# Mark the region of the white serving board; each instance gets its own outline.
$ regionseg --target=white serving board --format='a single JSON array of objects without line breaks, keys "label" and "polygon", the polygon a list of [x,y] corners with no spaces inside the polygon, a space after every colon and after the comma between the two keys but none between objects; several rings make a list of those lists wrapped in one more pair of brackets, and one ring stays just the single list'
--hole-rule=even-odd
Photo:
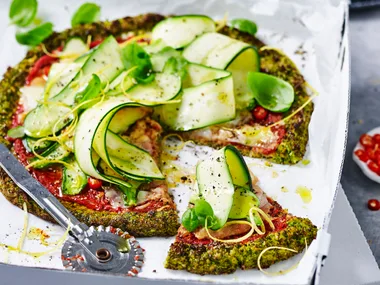
[{"label": "white serving board", "polygon": [[[156,12],[164,14],[202,13],[220,20],[227,11],[230,19],[241,17],[249,18],[257,22],[259,27],[258,37],[269,45],[282,49],[289,57],[293,59],[307,80],[321,94],[314,100],[315,108],[309,128],[310,134],[308,149],[305,159],[310,160],[310,164],[306,166],[302,164],[291,166],[274,165],[270,167],[265,166],[263,161],[256,159],[246,159],[251,169],[260,178],[260,187],[293,214],[310,218],[319,229],[327,229],[340,175],[345,145],[346,123],[349,103],[348,88],[348,53],[347,38],[341,43],[341,27],[348,5],[344,0],[333,5],[329,1],[317,0],[300,1],[294,0],[280,1],[276,0],[264,1],[255,0],[243,1],[211,0],[207,1],[195,0],[178,1],[152,0],[128,1],[112,0],[110,1],[97,1],[102,7],[102,19],[111,19],[148,12]],[[146,250],[146,262],[139,276],[144,278],[165,279],[177,279],[198,281],[271,284],[308,284],[315,269],[320,239],[314,241],[300,263],[297,269],[283,276],[269,277],[256,270],[238,271],[232,275],[214,276],[200,276],[184,272],[164,269],[163,263],[170,245],[174,238],[140,238],[141,244]],[[0,3],[0,28],[3,32],[3,43],[7,42],[0,51],[0,71],[4,72],[8,65],[14,65],[24,57],[25,50],[14,41],[14,28],[6,26],[8,1]],[[22,229],[23,221],[23,212],[10,204],[0,194],[0,242],[15,245]],[[72,13],[83,1],[66,0],[46,1],[39,0],[39,10],[42,17],[55,23],[57,31],[68,27]],[[59,252],[37,259],[14,253],[8,255],[0,247],[0,261],[19,265],[62,269]],[[188,187],[182,185],[171,190],[181,214],[187,205],[190,192]],[[30,225],[45,229],[48,225],[50,233],[58,238],[63,234],[63,230],[33,216],[29,216]],[[306,205],[295,191],[299,185],[312,189],[312,201]],[[298,261],[303,255],[299,255],[289,260],[272,266],[271,270],[285,269]],[[186,147],[181,154],[181,162],[188,161],[188,167],[197,161]],[[26,240],[25,249],[34,251],[47,250],[36,241]],[[346,48],[344,68],[341,70],[342,49]],[[197,147],[198,153],[212,151],[207,147]],[[287,194],[281,191],[282,185],[288,189]],[[297,50],[306,51],[305,55],[294,52]],[[279,176],[273,179],[274,172]]]}]

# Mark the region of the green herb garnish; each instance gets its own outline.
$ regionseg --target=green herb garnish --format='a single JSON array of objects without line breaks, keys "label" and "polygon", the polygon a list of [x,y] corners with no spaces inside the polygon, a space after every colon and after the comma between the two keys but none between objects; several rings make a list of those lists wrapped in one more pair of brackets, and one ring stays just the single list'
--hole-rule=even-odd
[{"label": "green herb garnish", "polygon": [[155,76],[152,70],[152,65],[149,54],[141,47],[136,43],[132,43],[125,46],[122,50],[122,57],[125,68],[127,70],[134,68],[129,74],[129,76],[135,79],[139,83],[143,83],[145,84],[153,81]]},{"label": "green herb garnish", "polygon": [[36,15],[38,5],[36,0],[13,0],[10,7],[9,13],[9,17],[11,21],[11,23],[21,27],[25,27],[31,24]]},{"label": "green herb garnish", "polygon": [[263,73],[257,72],[248,72],[248,85],[256,100],[261,106],[273,112],[286,112],[291,106],[294,100],[294,91],[292,86],[287,82],[277,77]]},{"label": "green herb garnish", "polygon": [[255,35],[257,32],[257,25],[253,22],[247,19],[238,18],[240,19],[235,19],[231,21],[231,26],[243,32],[250,33],[248,34]]},{"label": "green herb garnish", "polygon": [[213,210],[209,203],[203,199],[199,199],[194,202],[194,207],[186,210],[182,217],[182,224],[187,230],[191,232],[198,228],[200,226],[205,226],[205,222],[207,218],[208,225],[207,225],[209,228],[214,226],[215,224],[215,220]]},{"label": "green herb garnish", "polygon": [[77,25],[91,23],[98,21],[100,17],[100,8],[101,7],[96,4],[92,3],[84,3],[84,4],[80,6],[74,14],[71,21],[71,24],[73,27]]},{"label": "green herb garnish", "polygon": [[53,33],[53,24],[48,22],[38,26],[35,28],[31,30],[24,32],[17,32],[16,35],[16,39],[19,43],[23,45],[34,46],[38,45]]},{"label": "green herb garnish", "polygon": [[7,135],[9,137],[14,139],[19,138],[21,138],[25,136],[24,129],[24,127],[22,126],[18,126],[14,128],[8,130]]},{"label": "green herb garnish", "polygon": [[192,208],[190,208],[186,210],[182,217],[182,225],[190,232],[194,231],[199,225],[198,217],[196,214],[194,209]]}]

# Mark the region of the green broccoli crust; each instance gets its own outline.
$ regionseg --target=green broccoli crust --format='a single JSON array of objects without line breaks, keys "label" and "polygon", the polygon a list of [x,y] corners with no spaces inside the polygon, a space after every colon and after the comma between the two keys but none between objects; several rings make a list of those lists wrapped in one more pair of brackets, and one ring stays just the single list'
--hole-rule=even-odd
[{"label": "green broccoli crust", "polygon": [[[258,268],[257,261],[260,254],[264,249],[273,246],[278,246],[290,248],[300,252],[305,248],[307,242],[308,246],[316,236],[317,228],[313,225],[309,219],[294,217],[291,216],[287,221],[287,227],[283,230],[271,233],[263,237],[251,242],[230,244],[215,242],[208,245],[204,245],[190,244],[176,241],[171,246],[165,264],[165,269],[184,270],[201,275],[212,274],[216,275],[233,273],[237,268],[246,269]],[[261,258],[260,263],[262,268],[266,268],[277,262],[288,259],[296,254],[290,251],[277,249],[266,252]]]}]

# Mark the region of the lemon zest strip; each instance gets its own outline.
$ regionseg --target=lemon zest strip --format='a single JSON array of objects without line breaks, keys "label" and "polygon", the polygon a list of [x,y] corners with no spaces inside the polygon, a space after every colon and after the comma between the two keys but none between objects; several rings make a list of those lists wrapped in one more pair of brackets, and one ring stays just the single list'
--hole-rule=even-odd
[{"label": "lemon zest strip", "polygon": [[264,211],[257,207],[253,206],[250,210],[249,212],[250,214],[253,210],[256,211],[267,221],[273,231],[275,228],[275,227],[269,215],[267,215]]},{"label": "lemon zest strip", "polygon": [[73,58],[78,57],[78,54],[74,53],[61,54],[61,53],[56,54],[49,52],[44,44],[42,44],[41,47],[42,47],[42,51],[47,55],[54,58]]},{"label": "lemon zest strip", "polygon": [[288,120],[294,116],[307,106],[318,94],[314,94],[313,96],[309,97],[307,101],[303,104],[291,114],[288,116],[268,126],[267,127],[267,128],[271,128],[280,124],[283,123]]},{"label": "lemon zest strip", "polygon": [[25,239],[27,234],[28,222],[28,215],[27,206],[25,202],[23,203],[24,219],[24,223],[22,233],[17,245],[17,249],[19,252],[22,248],[25,241]]},{"label": "lemon zest strip", "polygon": [[129,44],[129,43],[137,41],[141,39],[146,39],[144,38],[150,39],[151,37],[151,35],[147,33],[145,33],[140,35],[134,36],[131,38],[127,40],[120,44],[118,45],[122,48]]},{"label": "lemon zest strip", "polygon": [[225,226],[233,224],[243,224],[250,225],[251,227],[250,231],[245,235],[239,238],[235,239],[222,240],[212,236],[209,231],[208,227],[207,226],[207,221],[208,219],[206,217],[205,222],[205,228],[208,235],[212,240],[225,243],[237,243],[245,240],[249,238],[254,232],[254,228],[253,228],[251,223],[247,221],[231,221],[226,223]]},{"label": "lemon zest strip", "polygon": [[[169,134],[163,137],[162,140],[162,144],[165,145],[165,148],[168,149],[176,151],[178,151],[182,150],[185,145],[186,141],[185,143],[183,139],[179,134],[173,133],[175,134]],[[167,140],[172,137],[173,138],[177,138],[181,143],[182,144],[173,147],[168,145],[168,144]]]},{"label": "lemon zest strip", "polygon": [[297,262],[286,270],[281,270],[277,272],[269,272],[265,270],[261,267],[261,262],[260,262],[262,257],[265,253],[266,252],[273,249],[278,249],[290,251],[296,253],[298,253],[299,252],[295,250],[290,248],[275,246],[269,247],[263,250],[259,255],[257,260],[257,264],[260,271],[265,274],[269,276],[278,276],[286,274],[292,271],[297,268],[300,262],[304,257],[308,249],[308,247],[306,237],[305,238],[305,251],[303,256],[302,256],[301,260]]},{"label": "lemon zest strip", "polygon": [[27,206],[25,202],[23,203],[24,217],[24,222],[23,231],[19,240],[17,247],[12,246],[1,243],[0,242],[0,247],[5,247],[7,250],[7,252],[12,251],[38,258],[44,255],[46,255],[55,251],[61,248],[62,244],[64,243],[68,236],[71,226],[68,227],[65,232],[63,236],[56,242],[56,246],[46,251],[42,252],[32,252],[26,251],[22,249],[25,239],[27,233],[28,223],[28,215]]}]

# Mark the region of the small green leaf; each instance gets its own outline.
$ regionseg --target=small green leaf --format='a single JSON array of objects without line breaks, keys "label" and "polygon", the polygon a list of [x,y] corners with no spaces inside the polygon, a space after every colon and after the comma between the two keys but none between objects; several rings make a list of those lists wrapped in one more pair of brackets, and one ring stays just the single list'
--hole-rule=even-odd
[{"label": "small green leaf", "polygon": [[[92,78],[84,90],[76,94],[75,99],[76,104],[80,104],[86,101],[88,101],[95,98],[100,94],[101,88],[101,81],[99,77],[95,74],[92,74]],[[90,107],[91,106],[97,102],[89,102],[89,104],[83,104],[85,105],[81,107],[81,109],[85,109]]]},{"label": "small green leaf", "polygon": [[195,212],[198,217],[198,224],[204,226],[205,226],[205,222],[207,218],[207,227],[209,227],[209,228],[214,226],[216,221],[214,217],[214,213],[212,208],[211,206],[206,200],[202,199],[197,199],[194,204],[194,208],[193,208]]},{"label": "small green leaf", "polygon": [[53,33],[53,24],[48,22],[38,26],[35,28],[31,30],[24,32],[17,32],[16,35],[16,39],[21,45],[35,46],[39,44],[43,41]]},{"label": "small green leaf", "polygon": [[14,139],[17,138],[21,138],[25,136],[24,129],[24,127],[23,126],[19,126],[8,130],[7,135],[9,137]]},{"label": "small green leaf", "polygon": [[253,22],[247,19],[238,18],[240,19],[235,19],[231,21],[231,26],[243,32],[250,33],[248,34],[255,35],[257,32],[257,25]]},{"label": "small green leaf", "polygon": [[287,82],[277,77],[263,73],[257,72],[249,72],[247,82],[248,80],[248,85],[254,96],[257,102],[263,107],[273,112],[286,112],[291,106],[294,101],[294,91],[292,86]]},{"label": "small green leaf", "polygon": [[84,4],[80,6],[74,14],[72,18],[71,23],[72,27],[76,26],[77,25],[91,23],[98,21],[100,17],[100,8],[101,7],[96,4],[92,3],[84,3]]},{"label": "small green leaf", "polygon": [[214,215],[213,210],[211,206],[207,201],[203,199],[200,199],[196,201],[194,205],[194,210],[198,217],[199,216],[208,217],[208,216],[213,217]]},{"label": "small green leaf", "polygon": [[31,24],[37,12],[37,6],[38,8],[37,0],[13,0],[10,7],[9,13],[9,17],[11,21],[11,23],[21,27],[25,27]]},{"label": "small green leaf", "polygon": [[129,74],[129,76],[135,79],[139,83],[145,84],[153,81],[155,76],[152,70],[152,64],[148,53],[141,47],[136,43],[132,43],[125,46],[122,50],[122,58],[124,65],[127,70],[134,68]]},{"label": "small green leaf", "polygon": [[192,208],[190,208],[186,210],[182,217],[182,225],[190,232],[194,231],[199,225],[198,217],[196,214],[194,209]]}]

